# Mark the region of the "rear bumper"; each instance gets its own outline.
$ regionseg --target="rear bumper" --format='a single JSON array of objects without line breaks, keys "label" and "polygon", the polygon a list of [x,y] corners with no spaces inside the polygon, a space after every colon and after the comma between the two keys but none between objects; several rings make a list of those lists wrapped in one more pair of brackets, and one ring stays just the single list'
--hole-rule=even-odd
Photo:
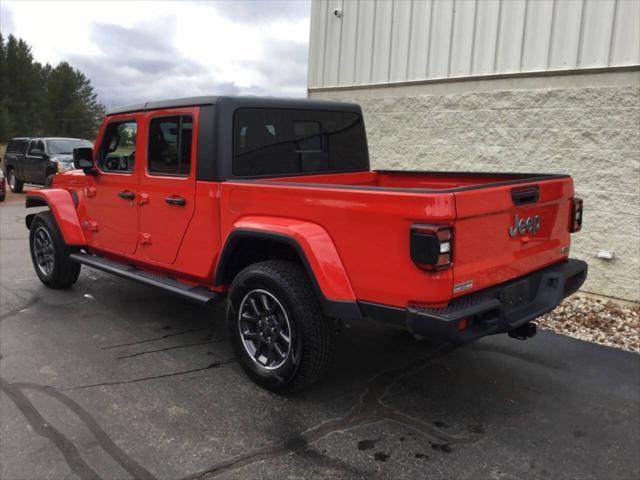
[{"label": "rear bumper", "polygon": [[586,279],[588,267],[586,263],[579,260],[570,259],[508,282],[455,299],[445,308],[433,308],[411,307],[403,309],[364,302],[359,302],[363,315],[388,323],[401,324],[414,334],[440,338],[455,342],[469,342],[487,335],[509,332],[554,309],[563,299],[577,291]]}]

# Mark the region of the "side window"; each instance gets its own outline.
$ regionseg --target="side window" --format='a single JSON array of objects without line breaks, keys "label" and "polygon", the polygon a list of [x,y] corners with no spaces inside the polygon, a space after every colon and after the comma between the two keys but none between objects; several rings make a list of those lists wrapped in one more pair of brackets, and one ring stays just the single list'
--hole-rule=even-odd
[{"label": "side window", "polygon": [[27,145],[27,140],[11,140],[8,146],[7,145],[6,153],[18,153],[23,154]]},{"label": "side window", "polygon": [[158,117],[151,120],[149,126],[148,171],[150,175],[180,176],[189,176],[191,164],[191,150],[193,126],[192,117],[184,114],[184,116]]},{"label": "side window", "polygon": [[133,120],[117,122],[110,123],[107,127],[98,152],[97,159],[97,164],[98,168],[106,172],[121,173],[131,173],[134,169],[137,130],[137,123]]},{"label": "side window", "polygon": [[37,156],[41,156],[43,152],[44,148],[42,141],[34,140],[33,139],[30,143],[28,151],[28,155]]}]

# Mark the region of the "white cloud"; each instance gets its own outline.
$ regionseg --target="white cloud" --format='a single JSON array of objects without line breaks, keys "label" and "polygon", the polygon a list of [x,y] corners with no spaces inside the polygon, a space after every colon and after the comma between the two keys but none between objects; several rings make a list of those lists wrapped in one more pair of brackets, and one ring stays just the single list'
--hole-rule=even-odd
[{"label": "white cloud", "polygon": [[3,0],[1,5],[0,28],[5,35],[11,33],[30,43],[35,59],[43,63],[55,63],[64,60],[81,69],[90,78],[101,98],[108,106],[151,99],[207,94],[241,93],[304,96],[306,85],[306,63],[309,23],[309,5],[307,0],[283,2],[271,1],[196,2],[44,1],[22,2]]}]

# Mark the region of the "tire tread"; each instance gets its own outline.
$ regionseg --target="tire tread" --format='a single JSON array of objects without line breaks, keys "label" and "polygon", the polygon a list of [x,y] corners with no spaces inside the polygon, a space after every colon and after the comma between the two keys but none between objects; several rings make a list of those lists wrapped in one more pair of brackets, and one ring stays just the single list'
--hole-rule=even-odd
[{"label": "tire tread", "polygon": [[274,280],[296,301],[299,315],[295,316],[295,321],[299,322],[302,333],[302,357],[299,368],[292,379],[288,382],[270,389],[281,392],[291,392],[305,388],[319,379],[326,371],[330,365],[335,349],[335,336],[330,319],[323,315],[320,303],[312,287],[306,272],[300,264],[285,260],[267,260],[248,266],[235,277],[241,281],[243,277],[259,273],[266,274]]},{"label": "tire tread", "polygon": [[[53,277],[49,279],[43,278],[38,269],[32,251],[32,258],[34,262],[34,267],[38,276],[43,283],[50,288],[59,289],[67,288],[76,282],[80,274],[81,264],[69,260],[69,254],[77,250],[66,244],[53,215],[49,210],[36,215],[31,225],[31,230],[37,229],[38,224],[43,224],[50,231],[56,254],[57,269],[54,273]],[[30,248],[32,248],[32,240],[30,237]]]}]

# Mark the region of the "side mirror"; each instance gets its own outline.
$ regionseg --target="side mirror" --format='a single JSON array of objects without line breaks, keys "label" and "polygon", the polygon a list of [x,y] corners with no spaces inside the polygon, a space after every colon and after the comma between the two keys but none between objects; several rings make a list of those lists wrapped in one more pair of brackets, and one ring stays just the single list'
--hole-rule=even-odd
[{"label": "side mirror", "polygon": [[33,149],[32,151],[31,149],[30,155],[33,156],[38,157],[42,157],[43,155],[43,151],[40,149]]},{"label": "side mirror", "polygon": [[86,175],[96,175],[96,170],[94,169],[93,156],[93,149],[89,147],[83,147],[79,148],[75,148],[73,151],[73,164],[75,169],[82,169]]}]

